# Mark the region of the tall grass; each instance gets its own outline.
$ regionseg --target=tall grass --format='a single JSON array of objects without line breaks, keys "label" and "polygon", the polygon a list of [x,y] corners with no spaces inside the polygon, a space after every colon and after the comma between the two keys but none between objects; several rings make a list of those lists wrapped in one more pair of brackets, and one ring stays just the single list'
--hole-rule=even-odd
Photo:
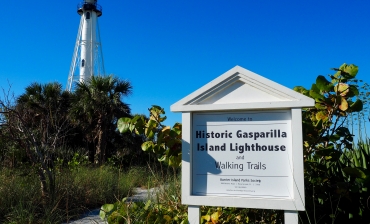
[{"label": "tall grass", "polygon": [[115,201],[119,198],[126,197],[132,194],[132,188],[146,186],[149,178],[146,178],[148,171],[144,168],[134,167],[127,171],[118,170],[107,167],[94,168],[82,166],[72,170],[66,169],[56,169],[55,173],[56,177],[54,200],[50,200],[49,204],[42,204],[40,186],[37,175],[33,172],[29,170],[0,169],[0,223],[60,223],[69,221],[75,219],[88,210],[97,208],[106,203],[110,203]]},{"label": "tall grass", "polygon": [[6,170],[2,170],[0,174],[0,223],[6,221],[3,219],[13,220],[17,223],[32,223],[35,217],[38,212],[32,205],[36,202],[40,202],[39,184],[36,175],[29,174],[23,171]]}]

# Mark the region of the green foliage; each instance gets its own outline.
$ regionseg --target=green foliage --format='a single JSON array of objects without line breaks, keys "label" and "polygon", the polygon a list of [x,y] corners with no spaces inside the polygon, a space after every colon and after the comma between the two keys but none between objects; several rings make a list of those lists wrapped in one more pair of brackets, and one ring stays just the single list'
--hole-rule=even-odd
[{"label": "green foliage", "polygon": [[68,168],[71,170],[76,170],[83,165],[85,165],[89,164],[89,162],[87,156],[82,156],[78,153],[75,153],[70,161],[68,161]]},{"label": "green foliage", "polygon": [[[181,202],[181,193],[180,195],[181,187],[180,176],[174,174],[173,176],[169,171],[173,168],[167,167],[167,171],[162,169],[163,167],[157,170],[155,167],[150,168],[151,174],[149,180],[152,182],[148,184],[148,189],[152,188],[150,191],[148,190],[148,197],[147,201],[133,201],[129,198],[125,198],[113,204],[102,206],[100,216],[102,219],[106,219],[110,223],[183,223],[187,223],[187,205],[182,205]],[[148,171],[146,175],[148,178]]]},{"label": "green foliage", "polygon": [[[132,161],[137,162],[142,152],[140,148],[143,139],[139,136],[127,134],[123,135],[118,132],[116,123],[119,117],[130,116],[130,107],[121,100],[131,93],[132,88],[129,82],[121,80],[111,74],[110,76],[95,76],[87,82],[78,84],[75,92],[63,91],[60,83],[33,83],[26,87],[24,93],[16,97],[4,91],[0,99],[0,163],[8,167],[14,167],[32,164],[40,169],[40,175],[47,173],[47,177],[39,177],[44,180],[52,176],[53,162],[57,156],[65,165],[75,153],[89,156],[89,161],[102,164],[110,157],[114,157],[115,161],[128,166]],[[146,157],[143,162],[147,161]]]},{"label": "green foliage", "polygon": [[54,204],[41,204],[41,194],[37,175],[29,169],[0,169],[0,223],[63,223],[77,218],[88,209],[94,209],[105,203],[111,203],[117,200],[115,198],[125,197],[130,195],[131,188],[146,184],[147,170],[135,167],[127,171],[114,171],[108,167],[92,168],[80,165],[77,169],[69,170],[62,167],[57,169],[59,171],[55,174],[56,198]]},{"label": "green foliage", "polygon": [[[100,218],[109,222],[110,223],[169,223],[178,224],[187,223],[188,218],[187,213],[188,206],[181,203],[180,178],[178,177],[174,179],[166,177],[156,189],[156,194],[145,201],[134,202],[129,200],[129,198],[125,198],[112,204],[106,204],[101,207]],[[200,206],[201,218],[200,223],[205,224],[218,224],[257,223],[282,223],[283,217],[283,211],[250,209],[223,207],[216,207]]]},{"label": "green foliage", "polygon": [[[179,202],[171,203],[155,203],[151,200],[143,202],[128,202],[126,197],[124,199],[113,204],[106,204],[101,207],[100,216],[101,220],[106,220],[109,224],[114,223],[120,223],[124,224],[129,223],[161,223],[181,224],[188,223],[187,210],[188,206],[180,204]],[[283,223],[283,211],[247,209],[226,207],[213,207],[201,206],[201,217],[200,224],[222,224],[263,223]]]},{"label": "green foliage", "polygon": [[250,224],[259,223],[283,223],[283,211],[267,210],[247,209],[243,208],[223,207],[213,207],[201,206],[201,222],[199,223],[206,224],[231,224],[252,223]]},{"label": "green foliage", "polygon": [[[66,122],[68,111],[68,103],[70,94],[62,90],[62,86],[58,83],[50,83],[43,85],[37,83],[33,83],[26,88],[26,92],[15,99],[4,95],[4,99],[0,99],[0,105],[2,113],[0,127],[0,141],[8,141],[14,155],[27,155],[26,160],[31,164],[33,169],[37,171],[40,181],[42,196],[42,204],[54,203],[55,182],[52,170],[54,166],[52,157],[56,148],[60,147],[62,142],[66,142],[66,138],[70,127],[68,122]],[[21,162],[13,160],[12,167]]]},{"label": "green foliage", "polygon": [[181,166],[181,143],[182,139],[181,130],[182,127],[180,123],[176,123],[172,128],[170,126],[166,126],[162,124],[166,119],[165,112],[163,108],[154,105],[149,109],[150,115],[148,119],[141,115],[137,115],[132,118],[127,117],[119,118],[117,126],[119,131],[122,133],[129,132],[127,131],[133,132],[139,135],[145,136],[145,142],[141,145],[142,151],[152,152],[158,156],[158,161],[164,162],[170,166],[175,168]]},{"label": "green foliage", "polygon": [[75,153],[89,157],[90,162],[95,162],[101,165],[109,158],[111,162],[127,167],[136,163],[146,164],[149,156],[143,156],[144,152],[140,148],[143,140],[140,136],[129,134],[120,134],[117,130],[117,121],[119,117],[130,116],[130,107],[123,102],[125,96],[131,93],[132,87],[128,81],[124,81],[114,76],[94,76],[86,82],[78,84],[74,92],[63,91],[61,83],[33,83],[26,87],[23,94],[16,98],[10,91],[3,91],[3,96],[0,96],[0,164],[7,167],[33,166],[40,170],[40,179],[43,183],[43,190],[45,195],[52,193],[52,187],[45,184],[46,179],[50,179],[49,183],[53,183],[53,162],[58,158],[60,163],[67,164],[72,164],[77,161],[70,161]]},{"label": "green foliage", "polygon": [[[173,210],[173,207],[169,206],[166,206],[166,204],[158,204],[154,203],[150,200],[143,202],[128,202],[126,197],[124,199],[113,204],[104,204],[101,208],[100,216],[102,220],[106,220],[110,223],[154,223],[163,224],[176,223],[183,224],[187,223],[187,216],[186,211]],[[187,206],[182,206],[184,210]]]},{"label": "green foliage", "polygon": [[300,217],[316,222],[330,223],[339,220],[347,222],[360,222],[370,217],[364,213],[370,209],[365,204],[364,184],[368,183],[370,175],[366,169],[358,163],[356,164],[356,160],[364,160],[366,157],[362,149],[356,149],[353,145],[353,135],[345,125],[347,120],[354,114],[362,111],[363,107],[363,103],[359,96],[360,92],[358,88],[356,77],[358,70],[358,66],[344,64],[337,69],[333,69],[336,73],[329,76],[329,80],[323,76],[318,76],[315,83],[308,90],[302,87],[295,87],[294,89],[299,92],[315,99],[315,107],[304,109],[302,113],[303,127],[305,178],[306,213],[302,213]]},{"label": "green foliage", "polygon": [[108,76],[93,76],[86,82],[78,83],[71,102],[70,115],[76,126],[80,128],[85,135],[83,137],[86,142],[91,143],[95,145],[95,149],[90,149],[91,153],[93,156],[94,163],[101,165],[106,161],[111,152],[107,151],[108,142],[113,142],[111,138],[115,136],[116,126],[116,122],[119,117],[130,115],[130,109],[128,105],[122,101],[122,98],[131,94],[132,88],[131,84],[127,81],[123,81],[112,75]]}]

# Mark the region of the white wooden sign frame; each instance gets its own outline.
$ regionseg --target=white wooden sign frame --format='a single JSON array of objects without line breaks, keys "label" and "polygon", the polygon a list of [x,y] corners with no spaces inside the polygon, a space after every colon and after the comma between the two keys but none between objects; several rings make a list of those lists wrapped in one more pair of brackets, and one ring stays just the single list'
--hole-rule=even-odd
[{"label": "white wooden sign frame", "polygon": [[[182,203],[189,205],[188,215],[189,219],[189,223],[199,223],[200,217],[199,210],[199,206],[205,205],[210,206],[222,206],[248,208],[271,209],[285,210],[285,223],[298,223],[298,211],[305,211],[304,192],[303,161],[303,149],[301,107],[314,107],[314,100],[247,70],[237,66],[171,106],[171,111],[182,113]],[[289,111],[291,116],[291,129],[289,130],[291,134],[291,174],[293,179],[291,187],[292,191],[289,198],[259,197],[222,196],[214,195],[196,195],[192,193],[192,154],[194,149],[192,144],[194,127],[192,127],[194,114],[201,112],[216,113],[223,112],[230,113],[244,111],[260,111],[263,110],[280,110]]]}]

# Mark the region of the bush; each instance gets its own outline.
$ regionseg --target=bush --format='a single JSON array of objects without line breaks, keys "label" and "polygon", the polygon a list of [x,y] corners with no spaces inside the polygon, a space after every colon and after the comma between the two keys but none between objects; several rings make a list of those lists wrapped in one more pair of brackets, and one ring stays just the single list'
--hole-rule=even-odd
[{"label": "bush", "polygon": [[89,209],[94,209],[105,203],[110,203],[116,201],[116,198],[130,196],[131,188],[135,183],[139,184],[140,177],[133,183],[129,183],[133,178],[126,178],[131,174],[115,171],[108,167],[103,167],[97,168],[80,166],[78,169],[71,170],[67,169],[59,169],[55,174],[55,190],[54,199],[48,204],[42,204],[40,186],[37,175],[33,172],[29,170],[2,169],[0,175],[0,223],[58,223],[78,218],[80,214],[82,214]]}]

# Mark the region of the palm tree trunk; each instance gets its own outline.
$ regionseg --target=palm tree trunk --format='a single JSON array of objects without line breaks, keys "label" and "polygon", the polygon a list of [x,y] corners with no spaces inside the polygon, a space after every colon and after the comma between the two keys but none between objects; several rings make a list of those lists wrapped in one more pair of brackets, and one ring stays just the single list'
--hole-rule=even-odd
[{"label": "palm tree trunk", "polygon": [[98,142],[96,147],[95,158],[95,164],[97,164],[101,165],[101,153],[102,149],[101,151],[102,141],[102,133],[103,133],[101,129],[101,128],[100,126],[98,133],[97,132]]},{"label": "palm tree trunk", "polygon": [[95,159],[95,164],[97,164],[101,165],[102,161],[101,155],[102,149],[102,144],[103,138],[102,140],[103,135],[102,124],[102,115],[99,115],[99,116],[97,124],[97,136],[98,140],[96,148]]},{"label": "palm tree trunk", "polygon": [[96,149],[95,160],[95,164],[97,164],[101,165],[105,162],[106,152],[106,132],[102,130],[100,130],[98,134],[98,141]]},{"label": "palm tree trunk", "polygon": [[95,157],[95,164],[97,164],[101,165],[105,162],[106,150],[106,144],[107,146],[106,139],[106,135],[107,131],[106,130],[107,124],[103,124],[105,123],[102,117],[103,117],[102,115],[98,121],[98,140]]}]

